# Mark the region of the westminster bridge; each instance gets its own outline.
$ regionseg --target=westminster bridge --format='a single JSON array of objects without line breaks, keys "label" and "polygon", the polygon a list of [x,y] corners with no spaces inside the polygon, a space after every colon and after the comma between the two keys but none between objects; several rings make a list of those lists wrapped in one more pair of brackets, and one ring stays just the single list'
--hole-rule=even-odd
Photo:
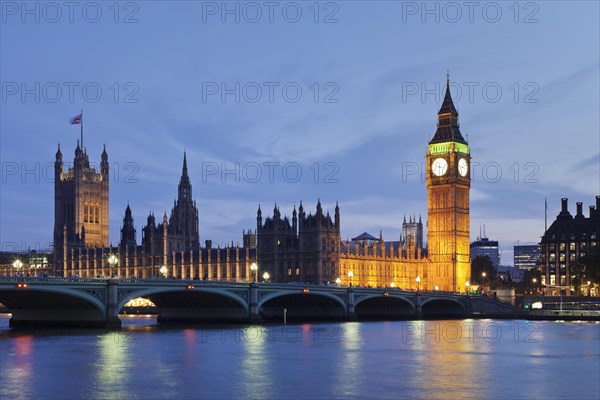
[{"label": "westminster bridge", "polygon": [[159,310],[158,322],[200,321],[217,322],[282,322],[286,320],[343,320],[458,318],[515,316],[518,312],[514,307],[484,296],[471,296],[444,292],[408,291],[392,288],[388,289],[294,284],[259,283],[160,279],[148,279],[38,278],[0,277],[0,301],[12,314],[10,326],[68,325],[120,327],[119,313],[130,300],[141,297],[152,301]]}]

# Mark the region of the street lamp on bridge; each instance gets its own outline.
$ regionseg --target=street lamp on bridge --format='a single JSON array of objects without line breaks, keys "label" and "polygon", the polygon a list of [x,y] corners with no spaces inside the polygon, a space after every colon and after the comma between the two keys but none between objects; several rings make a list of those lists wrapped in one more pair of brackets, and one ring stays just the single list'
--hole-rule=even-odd
[{"label": "street lamp on bridge", "polygon": [[264,272],[263,277],[263,279],[266,283],[269,280],[270,276],[271,275],[267,272]]},{"label": "street lamp on bridge", "polygon": [[349,287],[353,286],[352,285],[352,279],[354,275],[352,270],[348,271],[349,283]]},{"label": "street lamp on bridge", "polygon": [[338,286],[341,284],[341,280],[340,277],[337,277],[335,281]]},{"label": "street lamp on bridge", "polygon": [[470,282],[468,281],[465,282],[466,289],[466,293],[467,295],[469,294]]},{"label": "street lamp on bridge", "polygon": [[115,273],[114,269],[117,264],[118,264],[119,260],[117,256],[114,254],[112,253],[108,255],[107,261],[111,269],[111,277],[115,277]]},{"label": "street lamp on bridge", "polygon": [[23,264],[21,260],[20,259],[16,259],[12,264],[13,268],[17,271],[19,271],[23,266]]},{"label": "street lamp on bridge", "polygon": [[418,276],[416,277],[417,287],[417,291],[420,291],[420,284],[421,280],[420,276]]},{"label": "street lamp on bridge", "polygon": [[166,266],[164,265],[160,267],[159,272],[164,276],[162,277],[167,278],[167,274],[168,270]]},{"label": "street lamp on bridge", "polygon": [[253,272],[255,274],[254,277],[254,282],[258,282],[258,267],[257,263],[252,263],[250,267],[250,268]]}]

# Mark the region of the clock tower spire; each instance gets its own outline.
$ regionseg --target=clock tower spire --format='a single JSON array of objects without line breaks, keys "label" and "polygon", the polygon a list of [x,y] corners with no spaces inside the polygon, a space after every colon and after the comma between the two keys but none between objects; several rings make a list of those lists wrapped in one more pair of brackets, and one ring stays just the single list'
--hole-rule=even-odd
[{"label": "clock tower spire", "polygon": [[457,111],[451,96],[449,74],[447,75],[445,96],[439,111],[436,133],[430,141],[426,155],[426,179],[428,194],[428,253],[431,260],[431,268],[428,275],[429,286],[437,285],[443,290],[462,292],[466,287],[466,283],[470,278],[470,212],[469,203],[470,181],[470,148],[460,132]]}]

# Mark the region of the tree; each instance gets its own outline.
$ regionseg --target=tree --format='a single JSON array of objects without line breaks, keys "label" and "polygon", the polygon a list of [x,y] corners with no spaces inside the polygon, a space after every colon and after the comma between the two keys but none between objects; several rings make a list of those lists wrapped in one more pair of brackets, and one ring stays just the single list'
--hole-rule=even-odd
[{"label": "tree", "polygon": [[522,281],[516,285],[516,289],[518,293],[536,293],[541,287],[541,271],[537,268],[533,268],[524,272],[524,276]]},{"label": "tree", "polygon": [[[479,256],[472,260],[471,265],[471,279],[475,282],[483,284],[486,283],[488,284],[495,281],[497,273],[489,256]],[[484,278],[483,273],[486,273]]]},{"label": "tree", "polygon": [[593,246],[585,256],[579,258],[575,263],[571,265],[571,282],[575,288],[577,294],[579,294],[578,290],[583,287],[587,286],[588,281],[595,283],[600,282],[600,248],[597,246]]}]

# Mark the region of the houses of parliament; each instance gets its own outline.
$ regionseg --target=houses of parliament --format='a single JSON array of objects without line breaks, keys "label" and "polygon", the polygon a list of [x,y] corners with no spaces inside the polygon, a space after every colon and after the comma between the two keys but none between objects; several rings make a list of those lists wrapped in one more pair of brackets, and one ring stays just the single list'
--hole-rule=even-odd
[{"label": "houses of parliament", "polygon": [[[450,94],[449,80],[447,80],[445,96],[438,114],[437,129],[429,143],[426,155],[426,182],[428,194],[427,245],[423,241],[423,221],[412,216],[402,222],[402,234],[397,241],[384,241],[382,233],[377,237],[364,233],[349,240],[341,240],[341,209],[337,203],[332,215],[323,210],[320,200],[311,212],[300,202],[298,209],[293,207],[291,220],[281,214],[279,207],[275,206],[271,215],[264,217],[259,205],[256,217],[256,228],[243,232],[242,245],[213,246],[210,240],[200,243],[199,212],[192,194],[192,187],[185,154],[175,202],[170,213],[156,219],[153,212],[148,215],[139,245],[130,204],[125,207],[119,244],[113,247],[109,243],[109,163],[106,148],[101,155],[100,171],[90,167],[88,154],[82,143],[77,144],[73,166],[65,171],[60,146],[56,154],[55,167],[55,203],[54,256],[56,273],[65,276],[91,277],[116,275],[123,278],[171,277],[186,279],[249,281],[255,279],[261,280],[266,271],[271,282],[307,282],[317,284],[335,283],[339,278],[341,285],[352,285],[429,290],[462,291],[470,278],[469,235],[470,150],[460,131],[457,112]],[[258,265],[258,272],[252,269],[253,264]]]}]

